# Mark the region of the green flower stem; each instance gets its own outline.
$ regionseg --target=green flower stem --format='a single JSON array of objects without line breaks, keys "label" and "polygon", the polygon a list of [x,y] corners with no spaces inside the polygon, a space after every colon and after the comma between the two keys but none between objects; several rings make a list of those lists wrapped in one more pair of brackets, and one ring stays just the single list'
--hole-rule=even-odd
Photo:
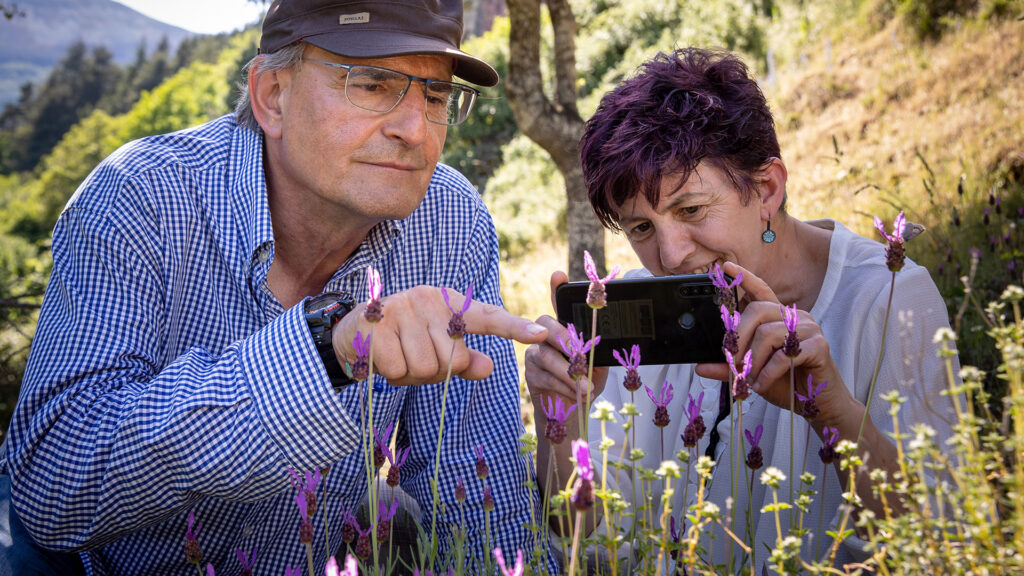
[{"label": "green flower stem", "polygon": [[310,542],[305,544],[306,551],[307,561],[309,572],[311,576],[315,576],[313,560],[312,546]]},{"label": "green flower stem", "polygon": [[433,504],[430,543],[432,560],[437,547],[436,533],[437,517],[437,511],[440,499],[438,481],[440,462],[441,449],[446,411],[446,402],[450,384],[452,371],[452,362],[456,346],[456,342],[453,338],[448,364],[446,377],[443,390],[440,420],[435,457],[435,462],[433,478],[431,484],[433,496]]},{"label": "green flower stem", "polygon": [[[588,355],[588,364],[587,387],[585,397],[585,405],[581,405],[578,409],[581,413],[583,426],[581,428],[582,434],[582,438],[589,442],[589,409],[591,401],[590,397],[593,380],[594,357],[596,346],[592,345]],[[591,343],[597,338],[597,315],[598,309],[594,308],[592,311],[592,320]]]},{"label": "green flower stem", "polygon": [[330,547],[327,506],[326,507],[327,495],[327,475],[330,471],[329,466],[323,474],[322,480],[323,494],[320,507],[323,511],[326,554],[329,558],[332,554]]},{"label": "green flower stem", "polygon": [[367,396],[367,424],[368,442],[364,451],[364,458],[367,463],[367,474],[369,497],[369,514],[371,529],[371,535],[374,563],[374,571],[379,570],[379,554],[380,548],[377,536],[377,508],[378,504],[377,491],[377,475],[373,465],[373,408],[373,365],[374,347],[373,337],[375,324],[371,324],[370,333],[370,350],[368,356]]},{"label": "green flower stem", "polygon": [[[817,530],[815,534],[815,557],[817,560],[819,553],[819,545],[822,539],[823,533],[822,531],[823,527],[824,505],[819,508],[819,518]],[[823,504],[825,494],[828,471],[827,466],[823,472],[822,477],[820,498]]]},{"label": "green flower stem", "polygon": [[580,510],[576,512],[575,528],[573,536],[573,540],[571,550],[571,557],[568,576],[574,576],[576,570],[580,540],[580,535],[583,528],[582,524],[583,514]]},{"label": "green flower stem", "polygon": [[206,576],[203,571],[202,567],[201,566],[201,562],[196,562],[195,564],[199,573],[199,576]]},{"label": "green flower stem", "polygon": [[856,443],[859,447],[869,415],[869,413],[884,353],[886,340],[888,323],[893,300],[895,285],[896,272],[892,272],[889,296],[883,324],[883,328],[880,348],[865,404],[865,409],[864,413],[858,434]]},{"label": "green flower stem", "polygon": [[790,418],[789,455],[790,465],[788,481],[789,487],[789,503],[794,503],[793,490],[793,486],[795,478],[794,471],[794,442],[795,420],[795,389],[794,360],[790,358]]},{"label": "green flower stem", "polygon": [[[605,442],[607,440],[606,425],[606,420],[601,419],[601,433],[602,441],[601,445],[602,461],[601,485],[604,490],[607,490],[607,455],[608,449]],[[618,560],[618,556],[615,552],[614,539],[611,530],[607,530],[606,546],[611,553],[611,576],[617,576]],[[603,515],[608,526],[612,526],[610,522],[612,521],[608,498],[602,498]]]}]

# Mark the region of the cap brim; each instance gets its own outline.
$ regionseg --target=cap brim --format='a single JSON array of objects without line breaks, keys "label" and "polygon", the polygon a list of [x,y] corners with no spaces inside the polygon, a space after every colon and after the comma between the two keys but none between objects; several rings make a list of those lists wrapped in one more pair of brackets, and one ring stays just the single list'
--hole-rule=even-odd
[{"label": "cap brim", "polygon": [[379,58],[422,54],[446,56],[454,59],[456,63],[454,75],[474,84],[486,87],[495,86],[499,80],[498,72],[485,61],[454,48],[449,44],[441,41],[423,37],[412,37],[404,33],[391,33],[379,31],[350,31],[343,34],[333,33],[315,35],[304,37],[303,41],[338,55],[353,58]]}]

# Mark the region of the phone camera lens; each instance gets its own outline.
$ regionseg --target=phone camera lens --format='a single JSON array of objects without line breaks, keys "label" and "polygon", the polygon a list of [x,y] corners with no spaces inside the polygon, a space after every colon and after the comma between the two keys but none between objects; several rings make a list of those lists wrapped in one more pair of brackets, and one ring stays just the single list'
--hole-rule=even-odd
[{"label": "phone camera lens", "polygon": [[689,330],[693,328],[696,323],[696,319],[694,315],[690,312],[686,312],[679,317],[678,322],[681,328],[685,330]]}]

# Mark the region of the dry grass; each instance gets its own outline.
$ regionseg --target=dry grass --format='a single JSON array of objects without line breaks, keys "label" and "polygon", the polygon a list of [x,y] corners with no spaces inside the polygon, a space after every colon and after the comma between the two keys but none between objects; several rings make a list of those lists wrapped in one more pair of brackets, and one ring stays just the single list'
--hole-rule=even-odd
[{"label": "dry grass", "polygon": [[[780,75],[777,92],[770,95],[779,125],[780,141],[790,174],[789,186],[791,211],[800,218],[835,217],[863,234],[871,227],[868,215],[879,212],[882,202],[905,210],[911,219],[926,224],[944,218],[961,173],[967,177],[969,185],[983,186],[984,175],[1000,171],[1018,175],[1024,162],[1024,58],[1024,25],[1013,20],[986,24],[965,24],[936,44],[917,44],[894,25],[865,40],[833,44],[831,63],[820,57],[801,72]],[[929,176],[923,158],[934,172],[938,197],[929,199],[921,180]],[[838,156],[833,145],[833,136],[839,148]]]}]

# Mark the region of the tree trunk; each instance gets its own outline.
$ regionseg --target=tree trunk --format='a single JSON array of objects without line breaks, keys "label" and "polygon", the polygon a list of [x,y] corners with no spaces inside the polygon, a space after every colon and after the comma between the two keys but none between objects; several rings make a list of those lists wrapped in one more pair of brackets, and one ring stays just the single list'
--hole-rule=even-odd
[{"label": "tree trunk", "polygon": [[510,55],[506,91],[517,124],[522,131],[549,154],[564,178],[567,197],[567,232],[569,244],[568,272],[571,280],[584,280],[583,250],[589,251],[597,264],[600,274],[604,274],[604,232],[589,203],[580,165],[578,147],[584,124],[576,108],[575,21],[568,0],[547,0],[554,34],[555,70],[555,103],[545,95],[540,69],[540,0],[507,0],[510,19]]}]

